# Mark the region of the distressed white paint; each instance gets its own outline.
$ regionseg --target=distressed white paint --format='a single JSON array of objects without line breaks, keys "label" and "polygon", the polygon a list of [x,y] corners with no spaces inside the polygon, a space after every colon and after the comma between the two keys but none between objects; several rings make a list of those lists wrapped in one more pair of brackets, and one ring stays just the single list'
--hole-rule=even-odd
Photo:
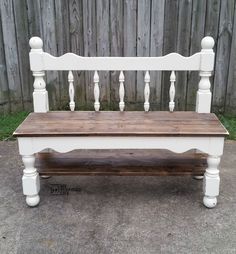
[{"label": "distressed white paint", "polygon": [[170,77],[170,82],[169,97],[170,97],[169,108],[170,111],[173,112],[175,105],[174,99],[175,97],[175,84],[176,78],[175,73],[176,72],[172,71]]},{"label": "distressed white paint", "polygon": [[[212,70],[208,69],[205,64],[209,58],[209,56],[214,56],[213,48],[214,46],[214,41],[212,37],[206,36],[208,37],[203,38],[201,42],[202,49],[201,52],[201,62],[199,76],[200,74],[200,81],[198,87],[196,102],[196,112],[201,113],[210,113],[211,108],[211,104],[212,94],[210,88],[211,88],[210,79],[209,79],[212,74]],[[214,61],[213,64],[214,66]]]},{"label": "distressed white paint", "polygon": [[219,194],[219,188],[220,182],[219,171],[218,167],[220,162],[220,156],[214,156],[210,155],[207,159],[208,167],[204,175],[203,188],[204,195],[203,202],[206,207],[211,208],[215,207],[217,203],[217,197]]},{"label": "distressed white paint", "polygon": [[[211,95],[209,78],[214,66],[214,53],[212,49],[214,45],[214,40],[210,37],[205,37],[202,41],[202,51],[188,57],[184,57],[176,53],[172,53],[168,55],[160,57],[81,57],[71,53],[68,53],[60,57],[55,57],[43,52],[42,48],[43,44],[41,39],[37,37],[33,37],[30,41],[31,50],[30,53],[30,59],[31,69],[35,77],[34,90],[34,106],[35,112],[48,112],[48,103],[46,85],[43,79],[45,70],[70,70],[68,78],[70,85],[70,107],[73,112],[74,108],[71,102],[74,102],[73,77],[71,70],[94,70],[94,105],[95,111],[99,111],[100,106],[99,97],[99,78],[97,70],[121,70],[119,78],[119,83],[120,111],[124,111],[124,76],[123,71],[132,70],[168,70],[172,71],[170,78],[170,111],[174,111],[174,105],[175,89],[174,84],[176,79],[174,71],[179,70],[199,70],[201,78],[198,91],[196,111],[200,113],[205,112],[210,112]],[[39,180],[37,171],[34,167],[34,154],[45,149],[52,149],[58,152],[64,153],[77,149],[167,149],[176,153],[182,153],[192,149],[196,149],[208,154],[208,166],[204,178],[204,205],[208,207],[215,207],[217,200],[216,198],[219,193],[219,173],[218,166],[220,161],[220,157],[223,153],[224,137],[191,137],[168,136],[164,137],[130,136],[107,136],[103,137],[99,136],[64,136],[62,137],[19,137],[18,140],[20,153],[22,156],[25,167],[23,179],[23,188],[26,199],[28,205],[33,206],[37,205],[39,201]],[[144,99],[145,97],[144,107],[145,111],[149,111],[150,81],[150,76],[148,71],[146,71],[145,78]]]},{"label": "distressed white paint", "polygon": [[73,85],[74,79],[72,71],[69,71],[68,75],[69,89],[69,96],[70,100],[69,105],[71,111],[74,111],[75,107],[74,94],[75,94],[74,89],[74,83]]},{"label": "distressed white paint", "polygon": [[210,40],[214,40],[210,37],[206,37],[203,39],[202,48],[205,49],[189,57],[185,57],[175,53],[171,53],[165,56],[157,57],[82,57],[72,53],[68,53],[59,57],[55,57],[38,49],[42,49],[42,40],[38,37],[32,37],[30,45],[32,49],[30,53],[30,65],[32,71],[51,70],[118,70],[124,70],[122,71],[131,70],[193,70],[212,71],[214,66],[214,52],[208,49],[211,45]]},{"label": "distressed white paint", "polygon": [[150,76],[149,71],[146,71],[144,79],[145,84],[144,91],[144,98],[145,100],[144,105],[144,109],[145,111],[149,111],[150,105],[149,101],[150,93]]},{"label": "distressed white paint", "polygon": [[38,194],[40,189],[39,176],[37,171],[35,167],[34,166],[35,161],[35,157],[32,153],[31,155],[23,155],[22,158],[25,168],[23,172],[24,172],[22,179],[23,193],[25,196],[26,194],[26,203],[30,206],[35,206],[39,203],[40,199]]},{"label": "distressed white paint", "polygon": [[192,149],[197,149],[207,154],[221,156],[223,153],[224,137],[176,137],[172,136],[166,137],[155,137],[126,136],[125,137],[119,136],[77,136],[73,137],[69,136],[67,137],[19,137],[18,140],[19,146],[19,150],[21,155],[30,155],[41,151],[47,148],[50,148],[58,152],[64,153],[65,152],[69,152],[76,149],[167,149],[173,152],[178,153],[182,153]]},{"label": "distressed white paint", "polygon": [[125,80],[123,71],[121,71],[119,77],[119,96],[120,100],[119,105],[120,111],[124,111],[125,104],[124,101],[125,90],[124,89],[124,82]]},{"label": "distressed white paint", "polygon": [[[33,71],[34,81],[33,87],[34,86],[33,98],[34,112],[46,112],[49,110],[48,93],[46,89],[46,84],[44,80],[45,72],[41,69],[36,70],[38,71]],[[43,53],[43,44],[42,40],[38,37],[32,37],[29,42],[31,49],[30,53],[41,54]]]},{"label": "distressed white paint", "polygon": [[97,71],[95,71],[94,76],[94,100],[95,98],[94,107],[95,111],[99,111],[100,107],[99,97],[100,93],[99,88],[98,82],[99,84],[99,76]]}]

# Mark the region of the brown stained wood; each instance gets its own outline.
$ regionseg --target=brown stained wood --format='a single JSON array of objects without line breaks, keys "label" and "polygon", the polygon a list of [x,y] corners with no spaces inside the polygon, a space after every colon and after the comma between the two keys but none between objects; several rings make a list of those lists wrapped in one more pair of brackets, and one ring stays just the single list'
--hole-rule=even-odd
[{"label": "brown stained wood", "polygon": [[14,133],[14,136],[20,137],[49,136],[194,136],[224,136],[228,134],[227,130],[223,126],[214,114],[201,114],[194,112],[176,112],[172,113],[163,111],[161,112],[140,112],[136,111],[128,112],[109,111],[95,112],[91,111],[71,112],[62,112],[36,113],[31,113],[21,125],[17,129]]},{"label": "brown stained wood", "polygon": [[40,174],[45,175],[99,175],[101,176],[106,175],[129,176],[166,176],[189,175],[203,175],[207,166],[205,154],[197,154],[193,152],[189,152],[182,154],[175,154],[166,150],[151,150],[147,151],[127,150],[90,150],[89,152],[85,150],[81,150],[64,154],[56,153],[41,153],[37,155],[36,166]]}]

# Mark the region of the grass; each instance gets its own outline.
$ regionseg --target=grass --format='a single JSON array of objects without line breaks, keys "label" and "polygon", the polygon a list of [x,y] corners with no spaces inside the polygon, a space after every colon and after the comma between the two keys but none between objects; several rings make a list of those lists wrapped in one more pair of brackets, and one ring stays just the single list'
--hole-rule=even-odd
[{"label": "grass", "polygon": [[29,113],[27,112],[19,112],[17,113],[13,113],[4,115],[0,115],[0,140],[14,140],[14,138],[12,136],[12,134],[19,125],[26,117]]},{"label": "grass", "polygon": [[[16,113],[8,114],[4,115],[0,115],[0,140],[15,140],[12,136],[12,134],[18,126],[26,117],[29,113],[27,112],[20,112]],[[218,116],[219,118],[225,127],[226,127],[230,134],[228,138],[232,140],[236,140],[236,117],[231,116],[219,115]]]},{"label": "grass", "polygon": [[222,115],[218,115],[218,117],[224,126],[225,126],[229,133],[229,135],[228,139],[235,140],[236,140],[236,117],[234,116],[228,116]]}]

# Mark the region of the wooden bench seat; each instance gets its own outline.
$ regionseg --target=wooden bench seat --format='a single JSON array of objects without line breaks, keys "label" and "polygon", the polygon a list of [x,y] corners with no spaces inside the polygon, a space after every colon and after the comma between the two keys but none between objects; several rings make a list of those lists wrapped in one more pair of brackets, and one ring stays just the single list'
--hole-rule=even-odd
[{"label": "wooden bench seat", "polygon": [[[191,56],[186,57],[174,52],[164,56],[156,57],[85,57],[70,53],[57,57],[43,51],[43,41],[38,37],[30,38],[30,65],[34,78],[34,84],[33,100],[34,110],[16,130],[13,135],[18,138],[19,150],[25,167],[22,179],[23,192],[26,197],[26,203],[30,206],[36,206],[39,202],[40,181],[38,171],[44,175],[177,175],[194,175],[198,177],[202,175],[205,167],[203,186],[203,204],[210,209],[216,206],[220,183],[219,170],[220,159],[223,153],[224,139],[228,132],[214,114],[210,113],[212,97],[210,79],[214,69],[214,39],[208,36],[201,40],[201,51]],[[176,84],[176,73],[181,71],[198,71],[200,76],[197,93],[195,112],[182,112],[175,111],[175,90],[182,88]],[[44,79],[45,71],[68,71],[68,93],[70,111],[50,112],[48,91]],[[80,105],[76,105],[74,81],[74,73],[76,72],[93,71],[93,76],[94,112],[80,111]],[[169,98],[169,111],[150,112],[154,101],[150,102],[150,96],[153,92],[153,98],[157,95],[153,85],[159,82],[150,71],[164,71],[170,73]],[[100,111],[104,102],[104,92],[110,92],[103,88],[100,92],[100,87],[104,86],[103,71],[119,71],[117,78],[118,85],[119,111]],[[127,76],[129,71],[137,71],[143,79],[143,85],[138,81],[138,102],[143,97],[144,112],[138,111],[127,111],[126,100],[126,86],[131,80]],[[129,150],[135,150],[134,154],[130,154]],[[167,95],[162,93],[163,100]],[[143,88],[143,96],[139,93]],[[94,153],[94,149],[101,152]],[[181,95],[181,89],[177,93]],[[163,85],[168,85],[164,81]]]},{"label": "wooden bench seat", "polygon": [[228,134],[227,130],[223,126],[218,119],[213,113],[204,113],[200,114],[195,112],[174,112],[172,113],[163,111],[147,112],[136,111],[128,112],[110,111],[92,112],[88,111],[70,112],[57,112],[42,113],[31,113],[21,125],[17,129],[13,135],[17,137],[31,137],[64,136],[224,136]]},{"label": "wooden bench seat", "polygon": [[40,174],[45,176],[60,175],[96,175],[101,176],[105,175],[128,176],[184,176],[186,175],[199,176],[203,175],[207,166],[206,155],[201,153],[195,153],[191,151],[181,154],[176,154],[167,150],[150,150],[146,151],[134,150],[79,150],[67,153],[41,153],[37,154],[35,164]]}]

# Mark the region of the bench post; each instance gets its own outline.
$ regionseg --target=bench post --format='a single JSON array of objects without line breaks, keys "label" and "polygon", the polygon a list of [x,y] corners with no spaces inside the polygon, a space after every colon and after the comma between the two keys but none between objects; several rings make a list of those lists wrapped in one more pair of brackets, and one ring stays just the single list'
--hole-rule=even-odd
[{"label": "bench post", "polygon": [[[46,89],[46,84],[44,80],[45,72],[42,70],[36,70],[38,71],[33,71],[34,81],[33,87],[34,86],[33,98],[34,112],[47,112],[49,109],[48,97],[48,93]],[[41,54],[42,56],[43,51],[42,46],[43,48],[43,41],[38,37],[32,37],[29,42],[29,44],[31,48],[30,55],[33,56],[37,55],[39,58]],[[36,59],[30,57],[31,62],[32,61],[37,61],[37,57]]]},{"label": "bench post", "polygon": [[199,73],[200,77],[200,81],[198,85],[197,97],[196,102],[196,112],[201,113],[210,113],[211,109],[211,102],[212,94],[210,89],[211,87],[210,79],[209,79],[212,74],[212,73],[214,66],[214,53],[213,49],[214,45],[214,40],[212,37],[208,36],[202,39],[201,44],[202,48],[201,53],[200,72]]}]

